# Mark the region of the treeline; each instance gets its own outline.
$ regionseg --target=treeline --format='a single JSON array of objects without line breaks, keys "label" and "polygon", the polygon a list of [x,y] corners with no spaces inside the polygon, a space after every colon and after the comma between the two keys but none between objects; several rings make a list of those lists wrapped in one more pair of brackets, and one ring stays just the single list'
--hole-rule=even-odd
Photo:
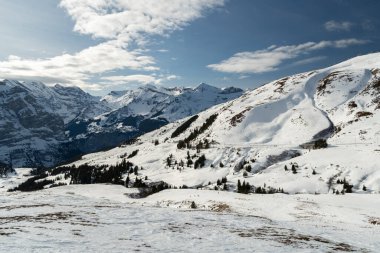
[{"label": "treeline", "polygon": [[242,184],[240,180],[238,180],[237,185],[237,192],[240,193],[246,194],[250,193],[263,194],[267,194],[284,193],[284,192],[283,188],[275,188],[268,186],[268,188],[265,184],[262,188],[260,185],[259,187],[252,186],[247,182],[243,181],[243,183]]},{"label": "treeline", "polygon": [[197,128],[194,129],[189,135],[189,136],[184,139],[179,141],[177,145],[177,146],[178,149],[187,148],[185,147],[189,148],[191,147],[190,142],[195,139],[201,134],[207,130],[214,122],[216,119],[218,115],[219,114],[214,114],[207,118],[206,120],[202,125],[201,127]]},{"label": "treeline", "polygon": [[[129,173],[133,173],[137,174],[138,167],[133,165],[132,163],[123,159],[123,161],[113,166],[103,165],[93,165],[83,164],[77,167],[74,165],[70,167],[66,167],[65,178],[71,177],[71,184],[88,184],[105,183],[120,184],[124,184],[124,181],[122,179],[123,174]],[[61,170],[63,168],[57,168]]]},{"label": "treeline", "polygon": [[8,192],[19,191],[27,191],[25,192],[31,191],[42,190],[47,185],[52,184],[56,181],[54,180],[44,179],[49,175],[46,173],[42,173],[39,175],[37,175],[30,178],[16,187],[8,190]]},{"label": "treeline", "polygon": [[191,124],[197,120],[199,116],[197,115],[195,115],[193,116],[185,122],[182,124],[172,133],[171,138],[174,138],[178,136],[189,128]]}]

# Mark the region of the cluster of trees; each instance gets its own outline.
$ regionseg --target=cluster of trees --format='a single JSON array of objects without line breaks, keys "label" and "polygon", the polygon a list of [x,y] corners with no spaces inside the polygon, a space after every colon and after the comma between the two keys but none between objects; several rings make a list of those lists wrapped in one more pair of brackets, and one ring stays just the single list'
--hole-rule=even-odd
[{"label": "cluster of trees", "polygon": [[191,141],[195,139],[201,134],[207,130],[213,123],[216,119],[218,115],[219,114],[214,114],[207,118],[206,120],[201,127],[197,128],[196,128],[190,133],[188,137],[187,136],[184,140],[180,140],[177,145],[177,148],[180,149],[186,148],[190,148],[192,147],[190,143]]},{"label": "cluster of trees", "polygon": [[131,152],[133,153],[129,154],[127,158],[131,158],[137,155],[139,150],[138,149],[133,151]]},{"label": "cluster of trees", "polygon": [[258,194],[269,194],[280,193],[284,193],[284,192],[283,188],[278,188],[268,187],[268,189],[264,187],[258,187],[256,188],[255,189],[255,193]]},{"label": "cluster of trees", "polygon": [[202,154],[194,163],[194,169],[201,168],[205,166],[205,164],[206,158],[204,154]]},{"label": "cluster of trees", "polygon": [[44,172],[39,175],[36,175],[30,178],[16,187],[8,190],[9,192],[18,191],[31,191],[42,190],[47,185],[54,183],[55,180],[51,180],[45,179],[48,175],[48,174]]},{"label": "cluster of trees", "polygon": [[247,184],[244,180],[242,184],[240,181],[241,180],[238,180],[237,187],[237,192],[240,193],[246,194],[250,193],[263,194],[269,194],[280,193],[284,193],[284,192],[283,188],[280,188],[266,187],[266,185],[257,187],[251,186],[247,181]]},{"label": "cluster of trees", "polygon": [[8,173],[14,172],[14,171],[11,165],[0,162],[0,177],[4,177],[8,175]]},{"label": "cluster of trees", "polygon": [[143,183],[141,186],[135,186],[140,189],[139,192],[139,197],[146,197],[150,195],[161,191],[167,189],[171,188],[171,186],[165,182],[161,181],[160,182],[156,182],[148,184]]},{"label": "cluster of trees", "polygon": [[227,178],[226,177],[222,177],[222,179],[218,179],[217,182],[217,186],[214,187],[215,190],[219,190],[221,185],[223,190],[228,190],[227,182]]},{"label": "cluster of trees", "polygon": [[217,184],[218,186],[223,184],[227,183],[227,178],[226,177],[222,177],[221,181],[220,179],[217,180]]},{"label": "cluster of trees", "polygon": [[186,131],[190,126],[192,123],[196,121],[199,116],[198,115],[194,115],[185,122],[182,124],[172,133],[171,138],[174,138],[178,136],[182,133]]},{"label": "cluster of trees", "polygon": [[130,139],[125,141],[119,146],[127,145],[131,145],[137,142],[138,140],[138,138],[132,138]]},{"label": "cluster of trees", "polygon": [[251,187],[249,183],[244,181],[243,181],[242,185],[239,179],[238,181],[237,186],[237,192],[240,193],[247,194],[251,192]]},{"label": "cluster of trees", "polygon": [[[291,165],[291,170],[293,174],[297,174],[298,173],[297,170],[299,168],[298,164],[294,163],[292,164]],[[284,167],[285,172],[286,171],[290,171],[289,170],[286,164]]]},{"label": "cluster of trees", "polygon": [[195,146],[197,150],[204,149],[209,149],[210,147],[210,142],[206,139],[202,142],[203,141],[199,141],[199,143]]},{"label": "cluster of trees", "polygon": [[[234,170],[235,171],[237,172],[242,170],[244,168],[247,172],[251,172],[252,168],[249,161],[248,161],[244,159],[242,160],[238,163],[235,165]],[[253,163],[256,161],[253,159],[251,159],[251,162]]]},{"label": "cluster of trees", "polygon": [[353,191],[352,192],[353,185],[349,184],[346,179],[345,177],[343,180],[338,179],[337,182],[337,184],[341,184],[343,185],[343,189],[341,193],[352,193]]},{"label": "cluster of trees", "polygon": [[[192,167],[194,164],[194,169],[201,168],[205,166],[206,156],[203,154],[199,156],[196,154],[190,156],[190,152],[188,150],[186,160],[186,166],[188,167]],[[178,171],[179,170],[184,169],[185,165],[185,162],[182,160],[181,159],[178,163],[177,159],[176,161],[171,153],[166,159],[166,166],[169,167],[173,167],[173,170],[176,165]],[[192,160],[196,158],[198,158],[194,161]]]},{"label": "cluster of trees", "polygon": [[328,145],[326,139],[319,139],[315,141],[314,145],[314,149],[328,148],[327,147]]},{"label": "cluster of trees", "polygon": [[109,169],[106,165],[100,166],[92,166],[87,164],[83,164],[76,168],[75,167],[70,170],[71,182],[73,184],[86,184],[103,183],[122,184],[122,174],[129,172],[130,168],[126,168],[119,165],[109,167]]},{"label": "cluster of trees", "polygon": [[103,165],[95,165],[83,164],[78,166],[78,167],[74,165],[70,166],[64,166],[55,168],[49,171],[50,175],[64,174],[65,179],[71,178],[71,184],[87,184],[102,183],[123,184],[122,175],[127,173],[132,174],[133,172],[136,176],[138,173],[138,166],[135,166],[130,162],[123,159],[122,162],[117,164],[113,166]]}]

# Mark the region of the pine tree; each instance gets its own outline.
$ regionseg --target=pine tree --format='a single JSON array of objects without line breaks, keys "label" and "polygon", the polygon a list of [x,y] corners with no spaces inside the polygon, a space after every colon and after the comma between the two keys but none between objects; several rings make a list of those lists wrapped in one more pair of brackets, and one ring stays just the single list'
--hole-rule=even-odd
[{"label": "pine tree", "polygon": [[237,192],[240,193],[241,192],[241,188],[242,188],[240,180],[238,180],[237,187]]},{"label": "pine tree", "polygon": [[138,175],[138,166],[135,166],[134,169],[134,174],[137,175]]},{"label": "pine tree", "polygon": [[188,158],[187,163],[187,167],[192,167],[190,166],[194,163],[193,162],[191,158]]},{"label": "pine tree", "polygon": [[245,186],[245,188],[244,193],[247,194],[249,193],[251,187],[249,183],[247,182]]},{"label": "pine tree", "polygon": [[171,157],[170,156],[166,158],[166,163],[169,168],[171,165]]},{"label": "pine tree", "polygon": [[293,173],[293,174],[297,174],[297,171],[295,165],[293,164],[291,169]]},{"label": "pine tree", "polygon": [[125,186],[128,188],[130,180],[130,179],[128,175],[125,181]]}]

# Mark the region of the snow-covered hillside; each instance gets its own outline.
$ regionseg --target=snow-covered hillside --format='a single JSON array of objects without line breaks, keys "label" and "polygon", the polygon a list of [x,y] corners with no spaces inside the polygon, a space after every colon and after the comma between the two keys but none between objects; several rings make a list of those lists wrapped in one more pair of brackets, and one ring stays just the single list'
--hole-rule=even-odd
[{"label": "snow-covered hillside", "polygon": [[[232,101],[211,108],[190,119],[180,120],[140,137],[136,143],[103,152],[86,155],[74,164],[110,165],[118,163],[134,151],[138,150],[138,154],[127,160],[142,168],[138,173],[141,178],[147,177],[153,181],[161,180],[176,186],[180,186],[235,189],[238,180],[248,182],[255,189],[261,187],[267,190],[280,188],[289,193],[307,192],[312,193],[321,193],[349,191],[362,192],[380,192],[380,184],[380,53],[357,57],[332,67],[287,77],[274,81],[247,93]],[[328,147],[323,149],[313,149],[314,143],[306,144],[320,139],[327,139]],[[215,184],[224,177],[228,178],[226,184]]]}]

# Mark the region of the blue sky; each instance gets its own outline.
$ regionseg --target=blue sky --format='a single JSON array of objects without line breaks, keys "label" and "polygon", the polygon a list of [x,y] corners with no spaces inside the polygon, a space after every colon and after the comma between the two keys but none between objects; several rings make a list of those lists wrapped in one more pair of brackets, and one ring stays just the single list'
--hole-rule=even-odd
[{"label": "blue sky", "polygon": [[167,86],[194,86],[201,82],[223,87],[232,85],[247,88],[253,88],[272,80],[287,75],[328,66],[358,55],[380,51],[380,19],[378,13],[380,1],[374,0],[222,0],[96,0],[14,0],[0,2],[0,78],[27,80],[39,80],[49,84],[59,83],[78,86],[93,94],[102,95],[112,90],[120,90],[150,83]]}]

